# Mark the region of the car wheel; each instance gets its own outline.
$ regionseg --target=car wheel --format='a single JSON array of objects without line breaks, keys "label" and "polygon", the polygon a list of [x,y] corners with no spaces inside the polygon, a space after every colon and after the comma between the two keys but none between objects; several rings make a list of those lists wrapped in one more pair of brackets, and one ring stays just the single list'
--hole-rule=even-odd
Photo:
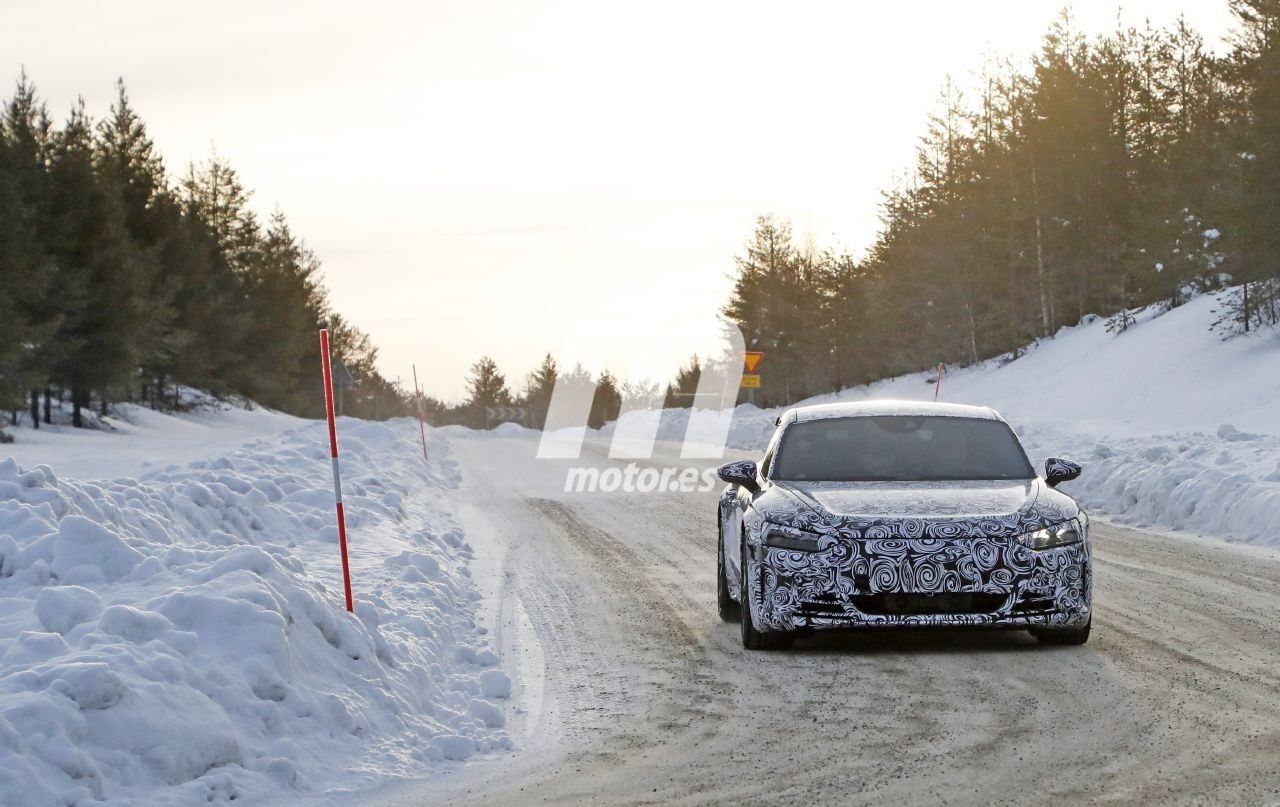
[{"label": "car wheel", "polygon": [[1056,628],[1034,629],[1030,632],[1041,644],[1050,645],[1084,645],[1089,639],[1091,628],[1091,619],[1084,626],[1076,628]]},{"label": "car wheel", "polygon": [[740,608],[738,603],[731,598],[727,578],[723,537],[723,523],[718,517],[719,526],[718,531],[717,571],[717,601],[719,617],[726,622],[731,622],[740,618]]},{"label": "car wheel", "polygon": [[744,542],[742,560],[740,566],[742,577],[741,594],[742,600],[740,621],[743,647],[749,650],[761,650],[782,649],[791,645],[792,636],[785,633],[756,630],[752,621],[749,603],[749,590],[747,580],[747,566],[746,547]]}]

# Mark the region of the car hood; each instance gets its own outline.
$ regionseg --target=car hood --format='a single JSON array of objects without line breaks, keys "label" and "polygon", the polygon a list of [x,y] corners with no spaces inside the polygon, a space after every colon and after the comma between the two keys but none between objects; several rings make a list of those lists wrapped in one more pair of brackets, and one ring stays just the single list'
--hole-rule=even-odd
[{"label": "car hood", "polygon": [[1020,481],[938,482],[793,482],[784,484],[793,495],[819,512],[836,517],[908,517],[919,518],[956,517],[1011,514],[1034,502],[1039,493],[1037,480]]},{"label": "car hood", "polygon": [[1074,500],[1037,479],[1023,481],[929,482],[775,482],[757,504],[764,520],[823,533],[854,537],[943,538],[1012,535],[1060,522],[1079,515],[1079,509]]}]

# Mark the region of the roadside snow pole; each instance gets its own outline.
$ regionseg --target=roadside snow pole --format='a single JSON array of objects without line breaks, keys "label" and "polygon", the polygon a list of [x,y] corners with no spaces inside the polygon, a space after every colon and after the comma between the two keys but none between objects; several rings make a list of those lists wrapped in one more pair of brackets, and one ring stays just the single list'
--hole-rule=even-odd
[{"label": "roadside snow pole", "polygon": [[420,432],[424,456],[424,462],[429,462],[427,443],[425,436],[425,429],[423,416],[422,397],[416,374],[416,364],[412,365],[415,390],[415,397],[417,412],[420,428]]},{"label": "roadside snow pole", "polygon": [[935,400],[935,402],[939,400],[941,380],[946,371],[945,364],[940,362],[936,369]]},{"label": "roadside snow pole", "polygon": [[320,336],[324,388],[326,404],[329,437],[341,558],[345,593],[346,609],[350,612],[354,611],[348,554],[345,520],[342,497],[332,378],[328,329],[320,329]]}]

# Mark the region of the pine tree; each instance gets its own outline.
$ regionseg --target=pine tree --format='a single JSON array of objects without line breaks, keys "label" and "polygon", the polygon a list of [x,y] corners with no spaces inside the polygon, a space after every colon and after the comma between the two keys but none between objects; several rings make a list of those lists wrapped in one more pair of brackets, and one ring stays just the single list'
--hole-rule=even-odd
[{"label": "pine tree", "polygon": [[215,153],[203,165],[190,165],[181,185],[184,214],[200,221],[212,242],[215,257],[211,274],[210,299],[201,301],[202,289],[187,289],[185,303],[178,306],[179,315],[191,306],[209,303],[220,304],[213,316],[216,320],[216,332],[199,337],[219,339],[215,357],[208,368],[210,382],[216,391],[235,390],[252,396],[263,381],[254,358],[261,356],[261,346],[249,339],[254,312],[244,301],[249,298],[253,267],[260,258],[261,235],[255,215],[248,207],[250,194],[228,163]]},{"label": "pine tree", "polygon": [[699,405],[696,397],[697,389],[702,373],[702,365],[698,356],[694,353],[690,358],[687,363],[678,370],[675,379],[667,385],[663,404],[665,408],[692,407]]},{"label": "pine tree", "polygon": [[1239,241],[1241,279],[1245,284],[1238,310],[1240,327],[1246,331],[1254,324],[1280,322],[1280,0],[1232,0],[1231,9],[1241,24],[1235,39],[1235,75],[1243,103],[1247,132],[1243,138],[1246,151],[1240,167],[1242,178],[1241,235]]},{"label": "pine tree", "polygon": [[530,373],[526,381],[523,402],[527,409],[530,427],[541,429],[545,424],[552,397],[559,375],[556,360],[548,352],[538,367]]},{"label": "pine tree", "polygon": [[227,336],[246,323],[242,308],[243,294],[239,282],[205,222],[196,215],[184,212],[174,197],[166,195],[159,198],[156,215],[166,220],[165,228],[170,234],[163,245],[159,259],[165,270],[165,281],[173,285],[170,302],[175,313],[174,328],[167,335],[163,351],[153,356],[149,368],[153,407],[167,405],[166,391],[171,383],[179,381],[221,395],[239,391],[234,382],[241,357],[238,340]]},{"label": "pine tree", "polygon": [[111,386],[129,384],[138,365],[138,348],[144,325],[141,263],[135,246],[129,241],[123,210],[118,197],[106,189],[94,171],[91,124],[81,102],[74,107],[55,144],[51,169],[50,240],[47,246],[57,265],[53,288],[60,314],[51,372],[53,379],[71,390],[74,426],[82,426],[81,410],[89,403],[90,390],[97,390],[105,401]]},{"label": "pine tree", "polygon": [[[343,365],[353,378],[350,392],[343,391],[346,402],[344,414],[358,417],[381,418],[408,411],[407,396],[403,391],[398,391],[378,373],[376,366],[378,351],[369,336],[337,314],[329,314],[328,319],[331,349],[334,361]],[[317,336],[314,332],[311,336],[315,357],[319,357]],[[314,396],[313,411],[317,412],[323,398]],[[316,378],[314,368],[311,377]]]},{"label": "pine tree", "polygon": [[[623,395],[621,387],[615,375],[606,369],[600,375],[595,383],[595,390],[588,418],[588,427],[597,429],[603,427],[607,423],[615,420],[619,417],[623,401]],[[580,366],[577,371],[581,372]]]},{"label": "pine tree", "polygon": [[[798,350],[797,339],[812,323],[805,320],[821,292],[808,266],[802,266],[793,243],[790,225],[765,216],[758,219],[755,231],[742,256],[734,258],[738,271],[731,297],[722,313],[741,329],[747,349],[764,351],[770,354],[771,367],[788,368],[788,373],[780,374],[781,381],[761,390],[757,402],[763,405],[778,405],[794,398],[788,386],[791,373],[800,369],[807,360]],[[802,394],[803,385],[798,385],[797,394]]]},{"label": "pine tree", "polygon": [[[25,407],[28,392],[43,381],[38,360],[39,347],[52,335],[52,328],[38,325],[34,318],[45,295],[44,282],[48,274],[47,259],[36,236],[35,217],[24,199],[14,152],[5,129],[0,129],[0,266],[4,271],[4,293],[0,295],[0,408],[13,411]],[[32,425],[39,426],[38,414],[32,413]]]},{"label": "pine tree", "polygon": [[215,151],[206,162],[200,165],[192,164],[180,184],[187,210],[201,218],[209,228],[220,250],[232,268],[238,272],[248,271],[261,239],[255,214],[249,207],[250,192],[243,184],[234,169]]},{"label": "pine tree", "polygon": [[121,78],[117,83],[117,98],[111,108],[109,117],[98,123],[95,147],[95,165],[104,182],[113,186],[120,195],[131,236],[144,241],[157,241],[156,223],[150,214],[157,196],[166,191],[166,184],[164,164],[149,135],[145,125],[131,105],[124,82]]},{"label": "pine tree", "polygon": [[[10,386],[32,385],[32,397],[38,397],[36,386],[46,383],[54,358],[53,336],[60,323],[60,311],[53,288],[56,268],[48,249],[52,190],[48,167],[52,146],[52,123],[46,107],[38,98],[35,87],[23,71],[20,75],[13,96],[5,106],[1,129],[6,146],[4,170],[8,189],[7,212],[0,224],[6,231],[13,262],[6,264],[6,273],[12,273],[6,285],[7,305],[13,318],[4,317],[22,336],[6,350],[10,363],[7,372]],[[39,424],[33,405],[32,423]]]},{"label": "pine tree", "polygon": [[[248,395],[266,405],[292,411],[318,411],[318,401],[313,394],[317,333],[325,314],[326,302],[318,281],[319,263],[312,252],[294,236],[282,213],[277,210],[271,217],[266,231],[242,280],[249,315],[244,338],[246,344],[269,346],[270,350],[259,350],[244,357]],[[372,357],[366,360],[356,364],[366,379],[376,375]]]},{"label": "pine tree", "polygon": [[836,388],[844,388],[867,382],[879,377],[880,357],[873,348],[874,318],[872,311],[873,279],[870,268],[849,256],[850,255],[829,255],[830,270],[825,278],[830,306],[825,322],[832,348],[832,380]]},{"label": "pine tree", "polygon": [[178,312],[173,302],[183,286],[180,277],[186,267],[165,264],[170,239],[180,237],[166,186],[164,165],[143,123],[131,105],[123,79],[117,81],[117,96],[109,117],[98,124],[94,158],[96,171],[107,192],[116,194],[124,215],[128,236],[137,251],[138,278],[147,311],[137,348],[144,373],[151,382],[171,364],[175,351],[185,340],[178,327]]},{"label": "pine tree", "polygon": [[513,401],[504,376],[490,357],[485,356],[472,365],[467,385],[467,396],[466,405],[470,422],[478,428],[488,422],[488,409],[503,406],[509,406]]}]

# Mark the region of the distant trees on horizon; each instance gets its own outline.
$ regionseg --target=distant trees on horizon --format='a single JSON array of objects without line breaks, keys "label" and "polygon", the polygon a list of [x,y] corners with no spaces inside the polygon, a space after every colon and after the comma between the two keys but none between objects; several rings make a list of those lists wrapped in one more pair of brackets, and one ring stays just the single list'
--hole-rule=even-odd
[{"label": "distant trees on horizon", "polygon": [[307,416],[322,415],[317,330],[325,324],[331,329],[334,356],[350,370],[355,386],[345,396],[345,413],[368,417],[410,412],[405,395],[373,367],[377,352],[368,337],[332,310],[321,277],[320,263],[277,209],[263,224],[249,207],[250,192],[233,169],[218,154],[188,168],[174,183],[121,81],[108,118],[94,122],[79,101],[59,127],[24,72],[0,115],[0,411],[29,411],[33,421],[49,420],[50,398],[68,396],[76,426],[93,400],[105,415],[110,401],[139,401],[161,409],[177,405],[177,384],[200,388],[219,396],[238,395],[276,409]]},{"label": "distant trees on horizon", "polygon": [[[493,358],[485,356],[472,365],[466,383],[466,397],[461,403],[450,405],[430,396],[424,397],[424,412],[428,421],[434,425],[462,425],[474,428],[490,427],[510,418],[491,417],[491,410],[506,407],[523,410],[523,417],[513,419],[530,428],[541,429],[545,423],[556,383],[564,383],[594,390],[587,425],[592,428],[599,428],[618,417],[625,397],[637,395],[639,390],[633,386],[621,383],[614,374],[606,370],[595,376],[579,365],[564,371],[549,352],[536,368],[528,374],[522,386],[514,393]],[[651,397],[653,390],[645,390]]]}]

